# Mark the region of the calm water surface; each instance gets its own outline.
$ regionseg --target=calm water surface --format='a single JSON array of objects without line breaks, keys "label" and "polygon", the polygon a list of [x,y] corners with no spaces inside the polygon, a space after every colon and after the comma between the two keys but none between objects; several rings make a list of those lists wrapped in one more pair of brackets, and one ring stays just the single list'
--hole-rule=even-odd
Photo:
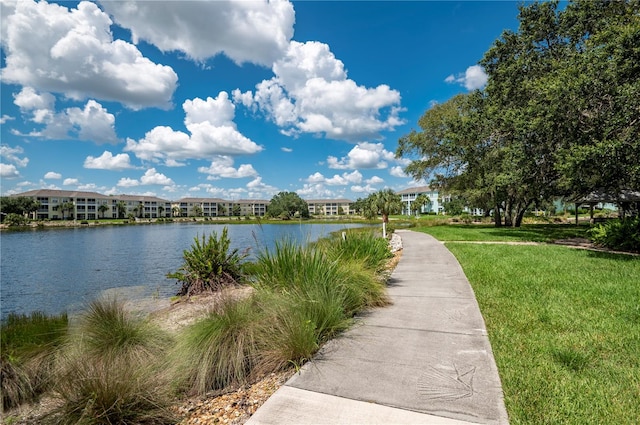
[{"label": "calm water surface", "polygon": [[[150,297],[169,298],[180,289],[175,280],[165,278],[167,273],[175,271],[183,262],[183,250],[190,248],[196,236],[213,232],[222,233],[223,225],[173,223],[161,225],[110,226],[38,230],[14,232],[0,232],[0,307],[2,320],[10,313],[28,313],[38,310],[52,315],[65,311],[71,314],[79,312],[90,301],[105,294],[115,293],[121,298],[142,300]],[[249,249],[251,255],[274,246],[275,241],[287,238],[302,243],[311,242],[334,231],[362,225],[334,224],[270,224],[260,225],[245,224],[227,226],[232,248]]]}]

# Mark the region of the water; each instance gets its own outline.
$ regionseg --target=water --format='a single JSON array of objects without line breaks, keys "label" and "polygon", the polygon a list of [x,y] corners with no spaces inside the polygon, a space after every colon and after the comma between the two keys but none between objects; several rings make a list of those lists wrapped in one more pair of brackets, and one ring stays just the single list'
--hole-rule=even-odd
[{"label": "water", "polygon": [[[175,280],[166,278],[167,273],[175,271],[183,262],[183,251],[190,248],[196,236],[213,232],[222,233],[224,225],[175,223],[160,225],[108,226],[9,232],[0,232],[0,307],[2,320],[10,313],[27,314],[33,311],[42,311],[48,314],[57,314],[65,311],[71,314],[81,311],[91,300],[106,294],[115,293],[127,299],[168,298],[176,294],[180,287]],[[332,232],[361,225],[329,224],[244,224],[227,226],[232,248],[249,249],[251,257],[263,249],[273,248],[275,241],[285,238],[301,243],[311,242]]]}]

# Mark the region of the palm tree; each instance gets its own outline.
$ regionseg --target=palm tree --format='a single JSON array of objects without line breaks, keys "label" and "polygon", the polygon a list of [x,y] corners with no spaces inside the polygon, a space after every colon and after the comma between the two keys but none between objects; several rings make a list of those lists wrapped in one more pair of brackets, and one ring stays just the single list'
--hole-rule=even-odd
[{"label": "palm tree", "polygon": [[386,225],[389,221],[389,215],[397,213],[401,211],[403,206],[401,196],[397,194],[390,189],[383,189],[371,195],[370,203],[373,210],[382,215],[383,225],[383,237],[386,237]]},{"label": "palm tree", "polygon": [[158,211],[158,216],[161,218],[165,208],[164,207],[160,205],[160,207],[159,205],[157,209]]},{"label": "palm tree", "polygon": [[178,206],[176,205],[172,207],[172,215],[175,217],[179,217],[181,214],[181,208]]},{"label": "palm tree", "polygon": [[65,218],[65,211],[73,211],[75,206],[76,205],[72,202],[67,201],[59,205],[58,206],[58,210],[60,210],[62,214],[62,220],[66,219]]},{"label": "palm tree", "polygon": [[105,204],[101,204],[98,208],[98,210],[102,215],[103,220],[105,218],[104,216],[105,212],[109,210],[109,207]]},{"label": "palm tree", "polygon": [[203,209],[201,205],[197,204],[195,205],[194,205],[192,210],[195,217],[199,217],[203,215]]},{"label": "palm tree", "polygon": [[145,210],[144,203],[141,201],[139,201],[139,203],[134,209],[138,216],[138,218],[142,218]]},{"label": "palm tree", "polygon": [[227,209],[226,208],[224,205],[218,205],[217,208],[217,216],[225,216],[226,214]]},{"label": "palm tree", "polygon": [[427,205],[431,205],[431,202],[429,198],[424,194],[419,194],[412,203],[411,206],[411,211],[418,215],[422,208]]},{"label": "palm tree", "polygon": [[123,201],[118,201],[116,205],[117,214],[118,218],[124,218],[127,210],[127,206],[125,202]]}]

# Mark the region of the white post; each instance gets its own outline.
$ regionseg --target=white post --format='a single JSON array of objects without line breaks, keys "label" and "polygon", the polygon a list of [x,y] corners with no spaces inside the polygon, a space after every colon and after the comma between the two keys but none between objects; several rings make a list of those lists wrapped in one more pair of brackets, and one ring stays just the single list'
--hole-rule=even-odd
[{"label": "white post", "polygon": [[383,220],[383,238],[386,238],[386,224]]}]

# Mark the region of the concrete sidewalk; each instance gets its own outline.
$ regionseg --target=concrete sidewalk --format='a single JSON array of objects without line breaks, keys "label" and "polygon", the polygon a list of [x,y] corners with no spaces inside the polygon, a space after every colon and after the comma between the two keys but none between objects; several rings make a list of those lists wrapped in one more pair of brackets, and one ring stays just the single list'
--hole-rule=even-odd
[{"label": "concrete sidewalk", "polygon": [[269,399],[246,423],[251,425],[359,424],[507,424],[508,420],[503,401],[501,385],[484,324],[473,292],[457,260],[441,243],[425,233],[399,230],[403,245],[403,255],[389,282],[389,293],[394,304],[388,307],[376,309],[363,315],[355,326],[340,337],[327,343],[319,353]]}]

